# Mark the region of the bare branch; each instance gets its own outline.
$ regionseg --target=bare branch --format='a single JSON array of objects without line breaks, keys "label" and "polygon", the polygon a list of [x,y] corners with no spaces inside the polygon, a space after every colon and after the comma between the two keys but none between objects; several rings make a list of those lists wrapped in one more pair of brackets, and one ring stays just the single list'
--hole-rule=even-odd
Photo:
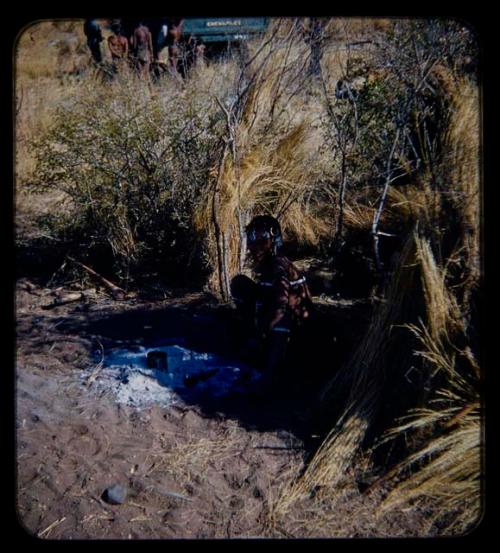
[{"label": "bare branch", "polygon": [[392,161],[397,145],[398,145],[401,129],[398,128],[387,160],[386,169],[386,178],[383,190],[380,198],[379,205],[375,214],[372,225],[372,231],[374,246],[374,254],[377,268],[379,272],[382,270],[382,263],[380,259],[379,248],[379,238],[378,227],[383,209],[384,209],[386,199],[392,175]]}]

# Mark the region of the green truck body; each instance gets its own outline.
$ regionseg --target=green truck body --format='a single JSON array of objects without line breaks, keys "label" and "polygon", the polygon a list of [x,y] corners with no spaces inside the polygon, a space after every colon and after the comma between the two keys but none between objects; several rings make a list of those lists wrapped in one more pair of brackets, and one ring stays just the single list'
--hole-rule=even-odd
[{"label": "green truck body", "polygon": [[228,42],[234,42],[245,41],[265,32],[267,28],[269,18],[265,17],[211,17],[209,18],[186,18],[183,27],[183,34],[186,36],[193,36],[198,40],[205,43]]}]

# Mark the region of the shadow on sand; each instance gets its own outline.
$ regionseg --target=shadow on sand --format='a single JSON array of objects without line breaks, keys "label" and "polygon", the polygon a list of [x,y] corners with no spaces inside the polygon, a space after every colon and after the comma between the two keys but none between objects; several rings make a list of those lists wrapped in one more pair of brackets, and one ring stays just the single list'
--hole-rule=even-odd
[{"label": "shadow on sand", "polygon": [[[189,387],[180,387],[174,391],[185,404],[195,406],[205,417],[234,419],[246,428],[259,431],[286,431],[301,441],[307,453],[315,450],[324,431],[315,414],[321,387],[340,363],[346,351],[345,341],[348,337],[352,343],[353,336],[343,320],[333,325],[331,315],[327,324],[324,318],[316,321],[317,327],[310,333],[314,338],[312,343],[303,345],[301,359],[294,359],[293,367],[286,374],[275,391],[263,396],[256,394],[250,389],[221,397],[208,393],[198,393]],[[96,344],[102,343],[105,353],[117,348],[123,349],[137,347],[138,342],[147,349],[167,340],[173,344],[178,343],[192,351],[211,354],[235,361],[241,360],[241,332],[232,309],[225,307],[211,307],[190,304],[186,306],[170,306],[152,309],[139,308],[118,313],[106,314],[90,312],[84,317],[66,317],[58,323],[57,330],[63,334],[77,335]],[[337,347],[340,342],[344,348]]]}]

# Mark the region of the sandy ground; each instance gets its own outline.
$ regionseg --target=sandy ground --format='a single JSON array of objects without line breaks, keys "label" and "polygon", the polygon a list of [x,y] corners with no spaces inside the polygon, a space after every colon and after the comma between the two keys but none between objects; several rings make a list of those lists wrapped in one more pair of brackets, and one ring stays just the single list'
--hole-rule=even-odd
[{"label": "sandy ground", "polygon": [[[47,539],[234,538],[274,538],[395,536],[428,535],[420,513],[403,513],[376,521],[377,495],[367,498],[359,492],[354,476],[348,474],[342,502],[327,508],[310,500],[301,503],[283,519],[274,510],[282,487],[298,474],[317,439],[308,417],[311,399],[275,398],[267,402],[242,394],[221,399],[178,397],[174,404],[134,407],[117,401],[111,390],[99,385],[102,367],[95,352],[173,333],[182,334],[203,350],[220,352],[230,341],[231,320],[227,310],[220,309],[202,294],[152,303],[131,298],[117,303],[102,293],[89,294],[87,301],[43,309],[60,291],[39,288],[23,278],[16,286],[16,390],[17,508],[19,521],[28,533]],[[117,483],[128,492],[123,504],[113,505],[105,500],[104,491]]]}]

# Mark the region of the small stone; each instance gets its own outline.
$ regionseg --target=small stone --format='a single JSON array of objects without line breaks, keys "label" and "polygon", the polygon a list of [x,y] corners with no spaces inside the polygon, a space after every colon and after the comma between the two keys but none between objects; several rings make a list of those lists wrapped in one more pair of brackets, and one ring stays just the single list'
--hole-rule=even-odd
[{"label": "small stone", "polygon": [[125,487],[119,484],[116,484],[110,487],[109,487],[104,491],[103,496],[104,501],[111,504],[121,504],[125,502],[127,495],[127,491]]},{"label": "small stone", "polygon": [[255,486],[252,491],[252,493],[253,497],[258,499],[263,497],[263,495],[259,487],[257,486]]},{"label": "small stone", "polygon": [[31,418],[32,422],[36,422],[35,423],[40,421],[40,417],[36,414],[33,414]]}]

